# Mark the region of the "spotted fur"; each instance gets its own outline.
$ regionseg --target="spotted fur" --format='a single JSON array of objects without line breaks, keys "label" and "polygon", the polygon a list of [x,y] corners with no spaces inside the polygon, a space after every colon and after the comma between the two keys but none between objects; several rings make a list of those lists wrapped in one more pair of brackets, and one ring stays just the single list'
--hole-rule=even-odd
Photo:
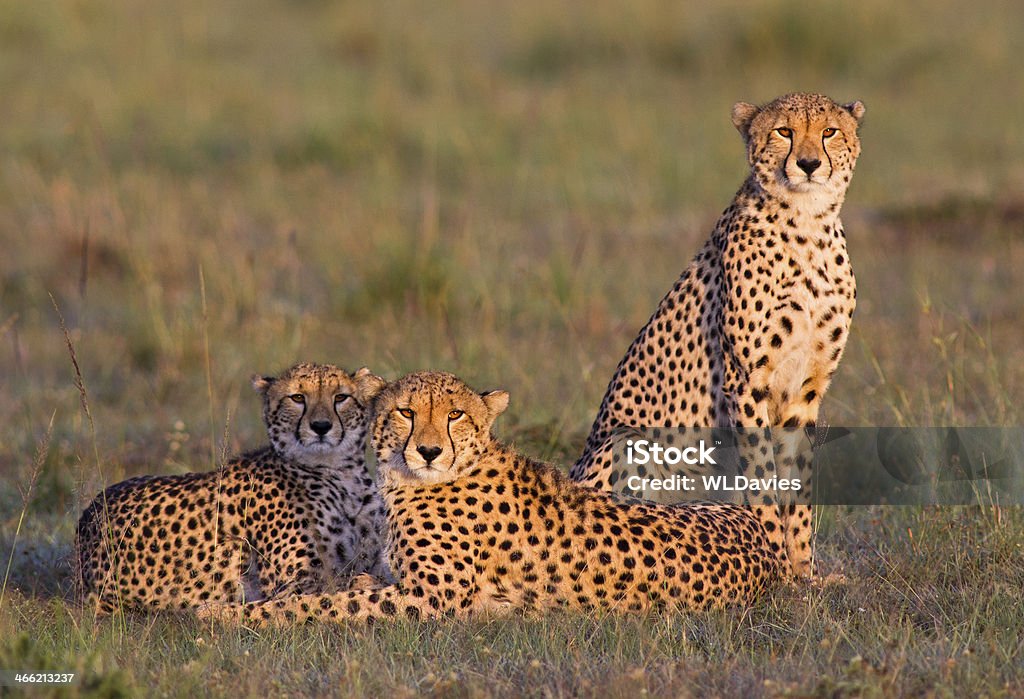
[{"label": "spotted fur", "polygon": [[748,603],[777,575],[777,562],[755,517],[745,507],[723,504],[667,507],[580,486],[555,468],[523,456],[491,436],[491,424],[509,403],[505,391],[477,393],[451,374],[424,372],[410,375],[388,386],[376,400],[372,443],[378,459],[388,520],[387,555],[398,582],[391,586],[316,595],[298,595],[242,605],[210,605],[200,610],[203,617],[256,625],[321,620],[424,618],[560,608],[614,611],[636,611],[667,608],[700,609],[734,603]]},{"label": "spotted fur", "polygon": [[[800,93],[783,96],[762,107],[740,102],[733,107],[733,122],[746,144],[751,173],[718,221],[709,240],[662,301],[625,354],[611,380],[581,457],[570,471],[574,479],[600,489],[623,489],[631,472],[624,462],[622,443],[643,428],[739,428],[744,473],[756,476],[803,477],[805,488],[810,487],[809,446],[803,433],[817,421],[820,404],[842,356],[855,306],[856,288],[839,213],[861,148],[857,130],[865,108],[860,102],[841,105],[822,95]],[[789,576],[803,577],[811,575],[811,510],[807,504],[769,491],[752,502]]]},{"label": "spotted fur", "polygon": [[347,586],[351,576],[365,573],[380,577],[389,576],[382,558],[383,503],[364,461],[370,402],[385,383],[364,368],[352,375],[334,366],[299,364],[278,377],[254,376],[253,385],[262,396],[271,446],[243,455],[212,472],[130,479],[107,488],[85,510],[78,525],[77,546],[82,589],[88,604],[102,614],[118,608],[136,609],[186,608],[208,602],[264,599],[279,594]]}]

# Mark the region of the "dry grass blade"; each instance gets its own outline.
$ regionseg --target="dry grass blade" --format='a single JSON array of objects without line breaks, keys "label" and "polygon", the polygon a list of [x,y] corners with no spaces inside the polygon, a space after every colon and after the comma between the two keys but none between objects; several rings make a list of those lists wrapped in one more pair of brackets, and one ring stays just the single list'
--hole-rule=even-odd
[{"label": "dry grass blade", "polygon": [[211,468],[217,468],[216,429],[216,423],[214,417],[212,366],[210,353],[208,312],[205,278],[202,264],[200,264],[198,270],[200,286],[200,294],[202,318],[203,359],[207,392],[208,412],[210,431],[210,448]]},{"label": "dry grass blade", "polygon": [[14,538],[8,560],[2,585],[0,585],[0,607],[2,607],[6,594],[7,586],[18,541],[35,487],[41,474],[49,452],[56,411],[54,410],[50,418],[46,431],[37,445],[28,482],[24,485],[18,485],[22,500],[22,507],[15,530]]},{"label": "dry grass blade", "polygon": [[[100,483],[104,483],[101,462],[99,455],[96,426],[89,403],[88,393],[78,360],[76,350],[70,334],[66,325],[65,319],[52,293],[48,295],[58,317],[60,326],[74,371],[74,384],[79,394],[81,405],[89,426],[91,444],[96,475]],[[82,471],[79,475],[77,491],[81,493],[84,489],[85,475]]]}]

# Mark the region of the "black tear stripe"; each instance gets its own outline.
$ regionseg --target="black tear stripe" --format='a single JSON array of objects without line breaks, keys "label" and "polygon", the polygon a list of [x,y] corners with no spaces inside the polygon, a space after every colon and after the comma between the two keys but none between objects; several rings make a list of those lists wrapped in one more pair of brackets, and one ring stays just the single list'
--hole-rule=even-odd
[{"label": "black tear stripe", "polygon": [[830,168],[829,177],[830,178],[834,171],[834,166],[831,158],[828,152],[825,142],[825,139],[823,135],[822,140],[822,149],[825,155],[828,160]]},{"label": "black tear stripe", "polygon": [[446,433],[448,437],[451,447],[453,455],[452,461],[453,467],[456,460],[456,453],[455,444],[450,431],[451,421],[449,420],[446,426]]},{"label": "black tear stripe", "polygon": [[346,432],[345,425],[341,417],[340,413],[338,409],[338,403],[334,400],[334,396],[332,394],[331,398],[332,404],[332,410],[337,418],[339,427],[341,432],[339,442],[345,438]]},{"label": "black tear stripe", "polygon": [[295,433],[294,435],[296,440],[299,444],[302,444],[300,433],[301,426],[307,410],[308,401],[304,401],[301,405],[302,405],[302,413],[298,421],[296,422]]},{"label": "black tear stripe", "polygon": [[334,402],[334,417],[338,419],[338,427],[341,431],[341,439],[345,439],[345,422],[341,418],[341,414],[338,410],[338,404]]},{"label": "black tear stripe", "polygon": [[[411,440],[413,436],[415,429],[415,413],[413,413],[413,417],[411,418],[412,424],[408,435],[403,444],[402,455],[404,463],[405,460],[405,452],[408,448]],[[389,420],[395,420],[392,416]]]}]

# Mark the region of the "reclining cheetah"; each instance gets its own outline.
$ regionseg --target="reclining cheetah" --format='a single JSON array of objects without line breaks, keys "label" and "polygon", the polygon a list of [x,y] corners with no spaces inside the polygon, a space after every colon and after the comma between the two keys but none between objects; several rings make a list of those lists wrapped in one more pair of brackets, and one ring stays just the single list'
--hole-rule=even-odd
[{"label": "reclining cheetah", "polygon": [[382,558],[383,503],[364,462],[369,403],[385,383],[364,368],[352,375],[330,365],[299,364],[277,378],[254,376],[253,385],[262,396],[271,445],[237,458],[213,472],[130,479],[105,489],[84,512],[79,522],[76,542],[83,594],[100,614],[119,608],[152,609],[185,608],[206,602],[261,599],[289,592],[324,590],[334,582],[346,587],[352,575],[389,576]]},{"label": "reclining cheetah", "polygon": [[508,394],[501,390],[478,394],[450,373],[425,372],[408,375],[384,389],[375,401],[372,445],[377,455],[388,522],[387,552],[397,584],[330,594],[290,596],[255,603],[203,606],[200,616],[257,624],[297,621],[439,616],[552,608],[638,610],[677,607],[694,609],[748,602],[777,575],[777,561],[756,518],[742,505],[711,504],[668,507],[579,486],[554,467],[528,459],[491,437],[491,424],[507,407]]},{"label": "reclining cheetah", "polygon": [[[822,95],[794,93],[760,107],[740,102],[733,107],[732,120],[746,144],[751,173],[721,217],[708,241],[663,300],[630,347],[611,380],[583,452],[570,473],[573,479],[600,489],[624,489],[628,475],[637,472],[625,464],[623,443],[644,428],[662,426],[707,435],[707,428],[736,428],[744,472],[757,477],[803,476],[805,499],[809,485],[808,442],[801,445],[804,429],[814,426],[821,402],[844,349],[855,304],[855,284],[839,213],[861,148],[857,130],[865,110],[861,101],[841,105]],[[811,507],[785,501],[782,494],[767,492],[754,504],[787,575],[802,577],[811,575]],[[778,428],[767,439],[764,428]]]}]

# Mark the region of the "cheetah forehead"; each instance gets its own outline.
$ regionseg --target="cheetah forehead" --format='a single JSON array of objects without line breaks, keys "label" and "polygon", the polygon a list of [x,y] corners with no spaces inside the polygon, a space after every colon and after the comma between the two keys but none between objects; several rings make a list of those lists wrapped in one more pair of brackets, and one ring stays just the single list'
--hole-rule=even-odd
[{"label": "cheetah forehead", "polygon": [[375,413],[383,414],[398,407],[429,403],[435,410],[447,408],[458,409],[471,414],[478,412],[485,416],[487,412],[487,407],[479,394],[457,377],[447,372],[433,371],[424,371],[410,374],[391,383],[379,394],[374,404]]},{"label": "cheetah forehead", "polygon": [[769,131],[782,125],[797,129],[803,128],[814,129],[837,127],[852,136],[856,133],[858,123],[864,112],[864,105],[858,101],[843,105],[824,95],[812,93],[791,93],[782,96],[759,108],[751,121],[750,130],[752,134]]},{"label": "cheetah forehead", "polygon": [[319,394],[333,394],[339,391],[348,392],[354,391],[356,386],[354,377],[344,370],[334,365],[324,364],[301,363],[292,367],[276,378],[270,379],[265,394],[266,402],[271,403],[280,398],[294,393]]}]

